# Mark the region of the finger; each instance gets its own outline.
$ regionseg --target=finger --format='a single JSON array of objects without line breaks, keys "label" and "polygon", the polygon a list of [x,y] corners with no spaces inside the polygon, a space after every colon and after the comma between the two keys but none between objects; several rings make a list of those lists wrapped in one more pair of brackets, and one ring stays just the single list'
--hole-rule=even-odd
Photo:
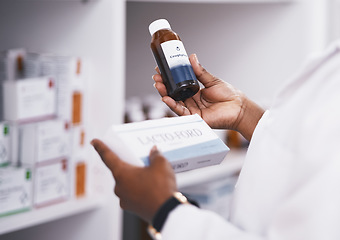
[{"label": "finger", "polygon": [[162,99],[163,102],[174,112],[178,115],[181,116],[186,115],[190,115],[190,111],[184,106],[182,102],[176,102],[175,100],[168,96],[164,96]]},{"label": "finger", "polygon": [[192,98],[189,98],[184,101],[185,105],[185,107],[189,110],[190,114],[194,114],[196,113],[200,114],[200,105],[202,109],[203,108],[205,107],[203,105],[198,103],[198,101],[201,101],[197,99],[196,100],[193,96]]},{"label": "finger", "polygon": [[190,62],[193,68],[195,74],[198,80],[206,87],[208,87],[215,84],[216,81],[222,81],[208,72],[199,62],[196,54],[191,54],[189,57]]},{"label": "finger", "polygon": [[158,74],[162,74],[161,73],[158,66],[156,66],[155,69]]},{"label": "finger", "polygon": [[91,142],[91,143],[100,156],[105,165],[110,169],[114,176],[115,175],[115,171],[116,173],[120,167],[123,166],[124,162],[113,152],[111,150],[107,145],[100,140],[98,139],[93,139]]},{"label": "finger", "polygon": [[154,86],[162,97],[168,95],[167,92],[166,88],[163,82],[162,78],[160,74],[156,74],[152,76],[152,77],[155,82],[153,86]]},{"label": "finger", "polygon": [[162,76],[160,74],[156,74],[152,76],[152,77],[155,82],[163,82]]},{"label": "finger", "polygon": [[162,165],[167,162],[166,158],[163,156],[156,146],[153,146],[151,150],[150,149],[149,159],[150,163],[150,167],[153,167],[158,165]]},{"label": "finger", "polygon": [[162,97],[167,96],[167,92],[166,88],[164,84],[160,82],[156,82],[155,81],[154,86],[159,93]]}]

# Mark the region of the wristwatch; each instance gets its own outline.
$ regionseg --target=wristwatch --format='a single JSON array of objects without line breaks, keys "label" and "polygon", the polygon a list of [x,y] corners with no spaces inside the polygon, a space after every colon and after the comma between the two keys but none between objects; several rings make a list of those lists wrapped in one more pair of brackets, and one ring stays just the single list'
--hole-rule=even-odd
[{"label": "wristwatch", "polygon": [[156,240],[160,240],[162,239],[161,234],[160,232],[170,212],[179,205],[182,204],[188,204],[190,203],[186,197],[181,193],[179,192],[175,192],[172,197],[171,197],[160,207],[152,221],[152,226],[151,223],[148,227],[148,232],[153,239]]}]

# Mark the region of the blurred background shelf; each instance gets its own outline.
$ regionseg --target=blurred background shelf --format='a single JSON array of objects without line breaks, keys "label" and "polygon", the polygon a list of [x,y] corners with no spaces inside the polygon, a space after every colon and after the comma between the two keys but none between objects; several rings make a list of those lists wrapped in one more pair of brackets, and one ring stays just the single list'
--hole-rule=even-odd
[{"label": "blurred background shelf", "polygon": [[127,2],[149,2],[162,3],[160,2],[166,3],[164,2],[171,3],[210,3],[208,4],[215,3],[273,3],[284,2],[297,1],[295,0],[127,0]]},{"label": "blurred background shelf", "polygon": [[[88,100],[86,110],[89,114],[87,120],[89,128],[86,135],[89,141],[94,137],[102,137],[111,124],[123,122],[125,67],[124,59],[125,37],[125,0],[99,0],[93,1],[67,0],[2,0],[0,4],[0,29],[4,37],[0,38],[0,50],[16,48],[23,48],[31,52],[44,52],[59,55],[75,56],[90,60],[90,69]],[[73,239],[99,239],[104,240],[121,239],[122,219],[118,200],[113,193],[113,181],[112,176],[96,154],[93,150],[89,156],[96,164],[89,166],[89,187],[94,194],[83,199],[71,200],[46,207],[0,218],[0,240],[23,239],[30,240],[37,239],[45,240]]]},{"label": "blurred background shelf", "polygon": [[[143,97],[148,94],[155,94],[151,77],[154,72],[155,63],[150,52],[150,37],[147,25],[156,18],[167,18],[175,31],[179,33],[184,42],[188,53],[197,53],[201,63],[210,71],[243,91],[250,97],[265,107],[269,105],[277,88],[301,63],[309,53],[323,48],[327,43],[340,35],[340,0],[309,1],[286,0],[47,0],[0,0],[0,28],[2,35],[0,42],[0,50],[21,47],[34,51],[49,51],[90,58],[93,64],[93,79],[90,83],[89,104],[91,136],[101,137],[112,123],[122,123],[126,98],[137,96]],[[118,199],[113,196],[113,182],[110,173],[104,168],[97,168],[98,176],[104,176],[98,182],[107,194],[103,196],[92,195],[87,198],[68,201],[51,206],[0,218],[0,240],[24,239],[57,240],[99,239],[103,240],[140,239],[137,231],[133,239],[122,236],[123,222]],[[177,174],[176,178],[180,189],[199,185],[236,174],[241,169],[245,156],[245,152],[231,149],[222,164]],[[126,223],[127,230],[132,234],[130,222]],[[98,156],[93,155],[94,160],[99,161]]]},{"label": "blurred background shelf", "polygon": [[7,216],[0,218],[0,235],[30,227],[67,217],[71,216],[98,208],[103,204],[103,199],[96,197],[86,197],[88,198],[77,199],[66,201],[65,202],[49,206],[37,209],[33,209],[29,211],[12,215]]}]

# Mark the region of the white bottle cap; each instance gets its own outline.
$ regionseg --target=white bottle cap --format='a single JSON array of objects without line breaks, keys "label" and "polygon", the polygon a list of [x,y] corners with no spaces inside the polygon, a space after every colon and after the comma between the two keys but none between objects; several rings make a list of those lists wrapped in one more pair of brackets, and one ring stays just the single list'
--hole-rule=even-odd
[{"label": "white bottle cap", "polygon": [[149,31],[151,35],[151,36],[156,32],[159,30],[164,29],[171,29],[171,27],[169,23],[166,19],[160,19],[153,21],[149,26]]}]

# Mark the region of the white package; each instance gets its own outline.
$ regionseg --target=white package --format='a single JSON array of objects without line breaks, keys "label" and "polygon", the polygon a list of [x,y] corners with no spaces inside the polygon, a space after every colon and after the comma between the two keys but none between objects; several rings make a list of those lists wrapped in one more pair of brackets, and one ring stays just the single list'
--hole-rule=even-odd
[{"label": "white package", "polygon": [[71,56],[53,55],[49,54],[45,54],[40,57],[42,73],[46,75],[50,75],[54,76],[56,80],[57,96],[57,117],[69,120],[73,125],[78,125],[83,123],[83,105],[85,78],[83,74],[83,61],[79,58]]},{"label": "white package", "polygon": [[73,126],[71,130],[72,134],[72,152],[70,160],[70,176],[71,182],[74,181],[74,184],[72,184],[70,189],[71,195],[78,198],[80,197],[84,197],[87,193],[89,189],[88,188],[88,164],[90,156],[88,151],[89,149],[89,142],[86,136],[85,126]]},{"label": "white package", "polygon": [[132,164],[140,166],[144,166],[149,164],[148,156],[151,148],[156,145],[163,154],[170,162],[175,172],[180,172],[207,166],[218,164],[224,159],[229,149],[210,127],[204,121],[198,114],[195,115],[158,119],[112,126],[105,137],[103,141],[124,160]]},{"label": "white package", "polygon": [[30,168],[20,168],[9,166],[0,168],[0,217],[19,212],[26,211],[30,209],[32,205],[32,176]]},{"label": "white package", "polygon": [[40,207],[60,202],[69,199],[69,191],[70,187],[68,171],[68,162],[66,159],[59,161],[51,162],[39,165],[37,165],[35,169],[34,180],[34,191],[33,202],[35,207]]},{"label": "white package", "polygon": [[69,124],[63,120],[59,119],[51,120],[27,124],[23,124],[19,126],[19,162],[26,164],[33,164],[51,160],[61,159],[69,156],[71,149],[71,142]]},{"label": "white package", "polygon": [[9,125],[5,122],[0,122],[0,166],[4,165],[10,162],[10,140],[11,142],[10,135],[10,129]]},{"label": "white package", "polygon": [[50,77],[42,77],[40,78],[23,79],[15,81],[5,81],[3,84],[4,112],[2,117],[6,120],[11,121],[27,122],[32,121],[36,121],[42,119],[46,119],[55,116],[56,112],[56,89],[54,79]]},{"label": "white package", "polygon": [[26,57],[26,53],[25,49],[10,49],[0,53],[0,82],[5,80],[9,80],[12,81],[23,77],[24,67],[24,61]]}]

